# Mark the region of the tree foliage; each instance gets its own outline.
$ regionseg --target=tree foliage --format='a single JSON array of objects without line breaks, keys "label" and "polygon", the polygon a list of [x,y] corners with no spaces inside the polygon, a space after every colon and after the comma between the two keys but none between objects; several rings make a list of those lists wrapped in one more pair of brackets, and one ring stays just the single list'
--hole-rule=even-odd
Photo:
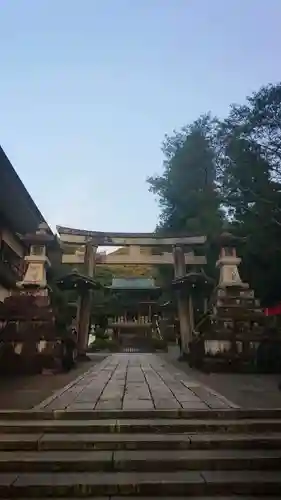
[{"label": "tree foliage", "polygon": [[231,106],[229,115],[220,125],[217,141],[217,166],[219,175],[222,198],[232,220],[233,229],[247,238],[247,244],[242,250],[244,274],[264,302],[269,304],[281,299],[281,270],[280,266],[281,250],[281,113],[281,84],[270,85],[261,88],[258,92],[247,98],[246,104]]},{"label": "tree foliage", "polygon": [[[220,196],[216,183],[216,161],[213,143],[218,123],[206,114],[190,125],[184,127],[178,132],[174,132],[172,136],[165,136],[162,149],[164,154],[163,173],[149,178],[150,191],[158,196],[161,210],[158,231],[188,235],[205,235],[210,238],[219,233],[222,225],[222,216],[220,208]],[[162,266],[158,269],[161,285],[168,284],[174,274],[171,267]],[[209,272],[215,274],[215,256],[210,247],[208,253]]]},{"label": "tree foliage", "polygon": [[165,231],[198,234],[209,234],[220,227],[221,219],[219,208],[219,199],[215,184],[216,172],[212,142],[212,136],[214,132],[215,123],[207,114],[190,125],[183,128],[180,132],[176,132],[171,136],[166,136],[162,148],[165,157],[164,162],[164,172],[148,179],[151,191],[158,196],[161,209],[159,227]]},{"label": "tree foliage", "polygon": [[[242,105],[232,105],[226,118],[220,121],[207,114],[170,136],[166,136],[163,145],[164,160],[162,174],[148,179],[150,190],[158,196],[160,208],[159,224],[157,230],[208,235],[210,241],[226,224],[233,233],[247,237],[247,243],[239,250],[243,258],[242,272],[245,280],[249,281],[265,304],[281,300],[281,121],[281,83],[264,86],[245,100]],[[214,270],[215,255],[212,247],[207,250],[210,271]]]}]

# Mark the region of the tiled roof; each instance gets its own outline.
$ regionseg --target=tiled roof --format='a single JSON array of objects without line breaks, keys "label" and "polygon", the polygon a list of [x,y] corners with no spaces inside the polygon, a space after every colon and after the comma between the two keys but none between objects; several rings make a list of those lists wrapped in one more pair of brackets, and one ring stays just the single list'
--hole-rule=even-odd
[{"label": "tiled roof", "polygon": [[44,218],[39,209],[30,195],[5,153],[1,146],[0,147],[0,211],[8,220],[13,227],[13,231],[23,234],[37,230],[39,223],[44,222]]}]

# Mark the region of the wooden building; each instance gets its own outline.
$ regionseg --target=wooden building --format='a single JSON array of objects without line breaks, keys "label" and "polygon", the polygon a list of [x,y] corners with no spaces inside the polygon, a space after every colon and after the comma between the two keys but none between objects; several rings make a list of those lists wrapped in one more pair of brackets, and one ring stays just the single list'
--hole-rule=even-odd
[{"label": "wooden building", "polygon": [[16,282],[21,280],[23,276],[24,266],[23,259],[27,251],[26,243],[21,240],[20,235],[31,233],[36,231],[40,223],[45,222],[44,218],[22,182],[2,148],[0,146],[0,301],[3,302],[5,298],[9,296],[11,292],[16,286]]},{"label": "wooden building", "polygon": [[111,292],[111,316],[109,319],[109,326],[112,330],[115,338],[123,348],[146,349],[150,350],[150,346],[155,325],[154,317],[160,310],[160,306],[158,300],[161,294],[161,288],[155,285],[154,279],[150,278],[117,278],[112,280],[112,285],[108,288]]},{"label": "wooden building", "polygon": [[154,279],[150,278],[131,278],[116,278],[112,280],[112,285],[107,288],[111,291],[114,298],[115,305],[113,304],[112,314],[114,323],[141,324],[146,324],[151,323],[153,315],[160,311],[158,300],[161,294],[161,288],[155,285]]}]

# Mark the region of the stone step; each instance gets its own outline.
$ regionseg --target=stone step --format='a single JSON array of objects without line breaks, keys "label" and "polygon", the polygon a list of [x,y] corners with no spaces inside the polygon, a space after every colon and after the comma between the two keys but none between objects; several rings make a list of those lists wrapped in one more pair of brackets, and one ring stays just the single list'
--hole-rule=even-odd
[{"label": "stone step", "polygon": [[[242,495],[236,496],[228,496],[222,495],[224,496],[211,496],[213,497],[207,496],[188,496],[188,498],[185,496],[172,496],[166,497],[161,496],[161,500],[257,500],[257,496],[246,496]],[[151,496],[142,497],[136,496],[125,496],[126,500],[155,500],[155,496],[151,497]],[[95,500],[124,500],[124,497],[116,496],[112,496],[110,497],[105,497],[95,498]],[[277,500],[276,496],[265,497],[259,495],[258,500],[272,500],[276,499]],[[52,500],[58,500],[57,498]],[[26,499],[20,499],[23,500],[28,500]],[[278,499],[279,500],[279,496]]]},{"label": "stone step", "polygon": [[269,471],[265,470],[251,471],[247,470],[233,471],[216,471],[212,470],[202,471],[184,471],[170,472],[140,472],[118,473],[112,472],[50,473],[10,473],[0,474],[0,498],[57,497],[71,498],[76,497],[125,496],[168,496],[168,498],[187,495],[197,497],[217,495],[221,498],[227,492],[227,496],[236,495],[275,495],[280,498],[281,484],[281,476],[280,471]]},{"label": "stone step", "polygon": [[281,449],[279,450],[168,450],[162,451],[161,454],[157,451],[117,451],[113,453],[113,464],[114,470],[133,471],[146,471],[150,472],[155,471],[194,470],[280,470],[281,468]]},{"label": "stone step", "polygon": [[281,432],[281,420],[277,419],[259,419],[223,420],[211,419],[205,420],[198,419],[194,420],[176,419],[163,419],[145,420],[123,419],[116,421],[116,427],[115,432],[120,433],[159,433],[191,433],[212,432],[241,433],[274,432]]},{"label": "stone step", "polygon": [[159,419],[155,418],[146,420],[132,419],[74,420],[40,420],[28,421],[4,420],[0,421],[0,434],[12,433],[16,434],[26,434],[33,433],[37,434],[50,433],[104,433],[152,433],[198,433],[202,432],[239,433],[239,434],[264,432],[281,432],[281,419],[242,419],[238,420],[202,419]]},{"label": "stone step", "polygon": [[[188,500],[258,500],[257,497],[247,495],[247,496],[242,495],[236,496],[224,496],[226,495],[220,496],[203,496],[188,496]],[[124,496],[117,496],[112,496],[92,497],[86,497],[90,500],[124,500]],[[126,500],[154,500],[158,497],[152,496],[154,497],[148,496],[143,497],[137,496],[125,496]],[[161,500],[187,500],[187,496],[161,496]],[[279,497],[273,496],[268,497],[260,496],[258,498],[260,500],[272,500],[277,499],[279,500]],[[62,497],[50,497],[54,500],[58,500]],[[40,497],[40,500],[48,500],[50,499]],[[21,500],[29,500],[30,497],[27,498],[21,498]],[[78,500],[78,497],[72,498],[72,500]]]},{"label": "stone step", "polygon": [[13,472],[19,473],[26,472],[77,472],[114,471],[159,472],[179,470],[195,471],[206,470],[263,470],[280,470],[281,458],[281,450],[166,450],[161,452],[154,450],[136,451],[83,451],[52,451],[0,452],[0,473]]},{"label": "stone step", "polygon": [[102,434],[73,434],[69,433],[63,434],[56,433],[38,434],[0,434],[0,450],[3,451],[35,451],[40,450],[59,451],[70,450],[68,451],[83,450],[157,450],[210,449],[281,449],[281,433],[267,433],[262,434],[256,433],[249,434],[225,433],[208,434],[210,433],[190,434],[121,434],[114,433]]},{"label": "stone step", "polygon": [[161,418],[174,419],[178,418],[191,419],[218,419],[222,420],[251,419],[281,419],[281,409],[238,409],[212,409],[208,410],[184,409],[136,410],[82,410],[68,411],[62,410],[46,411],[42,410],[38,411],[34,410],[0,410],[0,421],[21,421],[25,420],[29,421],[40,420],[86,420],[117,419],[123,418],[132,419],[148,419]]}]

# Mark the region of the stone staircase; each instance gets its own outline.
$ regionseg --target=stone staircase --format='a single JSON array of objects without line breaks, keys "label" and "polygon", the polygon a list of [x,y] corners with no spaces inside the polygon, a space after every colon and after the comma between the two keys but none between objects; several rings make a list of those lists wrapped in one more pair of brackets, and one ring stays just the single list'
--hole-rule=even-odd
[{"label": "stone staircase", "polygon": [[281,410],[221,410],[199,411],[178,410],[126,411],[112,411],[0,412],[0,498],[96,498],[103,500],[133,499],[170,498],[208,500],[243,500],[281,498]]}]

